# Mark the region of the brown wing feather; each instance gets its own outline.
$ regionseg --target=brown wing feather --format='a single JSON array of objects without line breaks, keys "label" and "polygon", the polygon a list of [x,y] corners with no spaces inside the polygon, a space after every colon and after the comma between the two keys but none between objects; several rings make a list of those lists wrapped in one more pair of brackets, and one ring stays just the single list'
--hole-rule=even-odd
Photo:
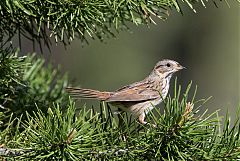
[{"label": "brown wing feather", "polygon": [[116,90],[115,92],[126,90],[136,87],[143,87],[148,88],[149,84],[152,84],[154,82],[147,79],[144,79],[144,80],[137,82],[133,83],[129,85],[124,86]]},{"label": "brown wing feather", "polygon": [[118,91],[113,92],[111,96],[107,99],[105,100],[108,102],[128,101],[139,101],[150,100],[155,99],[160,97],[160,95],[158,91],[153,89],[149,87],[149,82],[143,81],[141,82],[137,82],[133,84],[126,86],[117,90]]}]

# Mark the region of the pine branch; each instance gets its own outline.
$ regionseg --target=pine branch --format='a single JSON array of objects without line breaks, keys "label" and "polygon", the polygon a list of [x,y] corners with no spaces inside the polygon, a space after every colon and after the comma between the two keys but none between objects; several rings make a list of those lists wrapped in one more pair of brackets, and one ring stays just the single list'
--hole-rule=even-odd
[{"label": "pine branch", "polygon": [[[1,19],[0,24],[0,33],[1,47],[10,41],[14,35],[18,34],[19,42],[21,42],[21,38],[25,37],[33,42],[33,45],[38,44],[42,45],[42,43],[46,44],[50,49],[51,43],[51,37],[54,37],[55,42],[63,42],[65,45],[69,43],[77,37],[84,42],[88,42],[88,38],[97,38],[101,40],[105,37],[110,37],[114,36],[115,31],[118,31],[127,27],[126,23],[130,22],[136,25],[154,23],[155,16],[156,17],[164,21],[169,14],[169,10],[173,8],[180,12],[182,12],[178,1],[174,0],[118,0],[114,1],[110,0],[97,0],[93,1],[89,0],[75,0],[71,1],[59,0],[50,0],[46,1],[38,0],[20,0],[14,1],[10,0],[0,1],[0,15]],[[201,3],[201,5],[205,6],[205,1],[191,0],[184,0],[182,5],[186,5],[196,12],[193,6],[196,3]]]},{"label": "pine branch", "polygon": [[[17,57],[17,51],[7,50],[2,50],[0,56],[0,101],[1,105],[0,112],[0,159],[15,160],[88,160],[100,159],[105,160],[115,160],[116,156],[120,160],[144,160],[148,159],[157,160],[235,160],[240,159],[240,131],[239,112],[237,113],[235,122],[232,125],[227,114],[223,129],[221,125],[222,121],[216,112],[207,115],[207,111],[199,115],[200,108],[206,100],[201,102],[195,101],[196,89],[191,99],[189,94],[191,83],[184,92],[181,92],[181,87],[177,87],[177,83],[175,83],[174,95],[167,98],[164,103],[164,111],[162,112],[156,106],[155,111],[149,113],[147,119],[148,125],[141,125],[133,118],[126,113],[120,116],[123,122],[122,124],[118,124],[118,117],[114,115],[110,106],[102,102],[99,113],[93,108],[87,110],[84,106],[76,110],[75,105],[71,99],[66,99],[64,92],[64,88],[67,82],[58,72],[51,67],[43,67],[44,61],[34,56],[22,57]],[[193,104],[196,106],[200,104],[198,108],[193,108]]]},{"label": "pine branch", "polygon": [[[112,112],[110,107],[103,102],[100,114],[93,109],[82,108],[77,115],[74,103],[70,99],[67,110],[63,111],[59,104],[49,109],[47,113],[43,113],[40,109],[32,115],[28,114],[28,120],[22,122],[24,128],[24,132],[17,132],[14,139],[5,143],[8,150],[12,148],[21,152],[20,154],[13,157],[3,156],[6,158],[31,160],[35,159],[42,160],[92,160],[96,159],[107,160],[114,160],[117,158],[120,160],[184,160],[235,160],[239,159],[240,153],[240,125],[239,120],[240,116],[238,114],[234,125],[230,127],[229,117],[226,117],[223,130],[221,130],[221,121],[216,112],[208,115],[206,113],[198,114],[199,108],[194,109],[192,104],[186,102],[191,98],[188,98],[189,86],[182,96],[180,90],[174,94],[173,98],[169,97],[166,101],[164,110],[162,114],[156,106],[155,112],[151,112],[148,116],[148,122],[152,122],[156,126],[148,125],[141,125],[134,119],[124,114],[123,117],[123,124],[119,126],[117,117]],[[192,97],[191,102],[197,104]]]},{"label": "pine branch", "polygon": [[0,49],[0,117],[0,129],[6,127],[11,119],[19,118],[24,119],[26,118],[25,112],[27,111],[31,113],[36,110],[37,110],[37,106],[40,106],[42,111],[47,111],[49,105],[53,103],[61,102],[62,100],[67,99],[64,89],[67,85],[66,75],[64,76],[60,75],[60,73],[57,69],[53,69],[50,65],[44,68],[44,60],[36,57],[35,55],[29,56],[18,57],[18,51],[13,50],[10,48],[3,50]]}]

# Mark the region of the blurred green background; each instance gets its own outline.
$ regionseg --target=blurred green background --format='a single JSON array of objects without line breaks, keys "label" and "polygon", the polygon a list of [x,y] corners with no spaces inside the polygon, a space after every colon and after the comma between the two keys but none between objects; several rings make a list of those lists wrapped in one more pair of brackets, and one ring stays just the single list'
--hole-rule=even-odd
[{"label": "blurred green background", "polygon": [[[240,103],[240,46],[240,5],[235,1],[230,1],[230,9],[225,2],[219,2],[217,9],[212,2],[207,2],[207,8],[200,6],[196,7],[197,13],[193,13],[191,9],[187,8],[183,8],[184,13],[182,15],[174,10],[170,10],[170,15],[166,21],[156,20],[157,25],[150,25],[150,27],[129,25],[131,31],[124,31],[116,34],[116,38],[105,39],[103,43],[98,40],[91,40],[89,45],[83,44],[77,39],[65,49],[63,45],[52,46],[52,54],[47,52],[43,55],[56,65],[61,65],[63,72],[68,72],[72,85],[77,86],[102,90],[111,91],[128,84],[141,80],[149,74],[157,61],[167,58],[176,60],[188,68],[176,74],[178,78],[179,83],[183,85],[183,89],[192,79],[194,86],[198,85],[197,99],[213,96],[211,100],[203,106],[211,110],[222,109],[222,113],[229,109],[233,115]],[[28,41],[22,43],[22,52],[31,52],[32,48]],[[172,79],[172,85],[170,89],[170,94],[173,90],[174,79]],[[87,103],[91,105],[92,101]]]}]

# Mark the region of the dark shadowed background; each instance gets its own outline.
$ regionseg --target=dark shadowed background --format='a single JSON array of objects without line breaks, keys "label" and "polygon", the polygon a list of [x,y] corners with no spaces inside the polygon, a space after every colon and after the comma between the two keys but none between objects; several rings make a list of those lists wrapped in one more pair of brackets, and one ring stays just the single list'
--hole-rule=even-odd
[{"label": "dark shadowed background", "polygon": [[[83,44],[77,39],[65,50],[63,46],[59,44],[53,47],[50,55],[48,52],[43,55],[56,65],[61,65],[63,72],[68,72],[72,85],[77,86],[102,90],[114,90],[124,85],[129,84],[142,79],[149,74],[156,62],[164,58],[173,59],[187,67],[187,69],[176,74],[179,83],[183,85],[183,89],[192,80],[193,86],[198,85],[198,90],[197,99],[206,98],[212,95],[212,99],[204,106],[212,111],[218,109],[225,109],[221,111],[226,113],[226,109],[230,109],[231,115],[235,112],[240,103],[240,46],[240,5],[235,1],[230,1],[230,9],[225,2],[220,2],[217,9],[212,2],[208,2],[206,8],[200,6],[196,8],[197,13],[193,13],[188,7],[183,9],[183,15],[174,11],[170,11],[170,15],[166,22],[156,19],[157,25],[150,25],[150,27],[129,25],[131,31],[124,31],[116,34],[116,38],[105,39],[103,43],[98,40],[91,40],[89,45]],[[23,53],[32,51],[32,47],[27,41],[22,43],[22,49]],[[171,93],[173,89],[174,78],[170,89]],[[90,105],[94,102],[87,102]]]}]

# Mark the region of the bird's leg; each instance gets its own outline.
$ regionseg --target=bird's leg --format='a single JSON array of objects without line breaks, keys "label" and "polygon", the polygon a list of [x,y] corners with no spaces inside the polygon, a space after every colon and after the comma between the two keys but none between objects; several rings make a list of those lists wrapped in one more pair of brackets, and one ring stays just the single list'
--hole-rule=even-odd
[{"label": "bird's leg", "polygon": [[139,122],[142,124],[147,124],[147,122],[145,122],[145,113],[142,113],[138,118]]},{"label": "bird's leg", "polygon": [[123,117],[123,112],[119,107],[118,109],[119,113],[116,115],[118,115],[119,123],[119,127],[123,127],[122,126],[124,122]]},{"label": "bird's leg", "polygon": [[[142,113],[139,117],[138,119],[140,123],[144,125],[148,124],[145,120],[144,122],[145,118],[145,113]],[[152,127],[156,128],[158,126],[155,124],[151,124],[151,123],[149,124],[153,126]]]}]

